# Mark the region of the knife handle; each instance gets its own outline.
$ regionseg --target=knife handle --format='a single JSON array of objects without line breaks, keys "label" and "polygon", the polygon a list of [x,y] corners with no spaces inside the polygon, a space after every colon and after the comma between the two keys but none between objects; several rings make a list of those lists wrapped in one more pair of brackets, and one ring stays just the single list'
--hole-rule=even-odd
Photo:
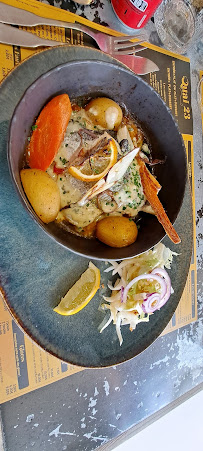
[{"label": "knife handle", "polygon": [[61,27],[70,29],[72,28],[79,31],[83,31],[88,33],[89,29],[91,32],[91,28],[85,26],[74,22],[65,22],[60,20],[47,18],[39,16],[31,12],[14,7],[0,2],[0,22],[10,25],[14,25],[32,27],[40,25],[45,25]]},{"label": "knife handle", "polygon": [[5,44],[23,46],[21,47],[35,48],[41,46],[50,46],[63,45],[66,43],[61,42],[44,39],[37,36],[36,35],[26,31],[20,30],[16,28],[9,25],[3,24],[5,23],[0,23],[0,42]]}]

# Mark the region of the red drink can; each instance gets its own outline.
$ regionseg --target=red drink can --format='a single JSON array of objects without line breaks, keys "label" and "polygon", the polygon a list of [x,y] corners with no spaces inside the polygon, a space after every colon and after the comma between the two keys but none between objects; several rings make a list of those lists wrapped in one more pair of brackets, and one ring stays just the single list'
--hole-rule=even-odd
[{"label": "red drink can", "polygon": [[121,21],[123,23],[127,26],[134,29],[139,29],[145,26],[147,22],[152,16],[162,0],[111,0],[112,5],[115,12],[118,17]]}]

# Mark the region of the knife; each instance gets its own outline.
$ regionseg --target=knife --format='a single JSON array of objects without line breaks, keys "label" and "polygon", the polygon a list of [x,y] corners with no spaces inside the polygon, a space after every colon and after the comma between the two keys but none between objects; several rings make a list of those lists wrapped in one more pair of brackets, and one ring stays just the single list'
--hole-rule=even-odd
[{"label": "knife", "polygon": [[35,47],[44,46],[51,46],[62,45],[65,43],[56,41],[44,39],[39,37],[36,35],[26,31],[20,30],[19,29],[9,25],[2,23],[0,23],[0,43],[8,44],[10,45],[14,45],[31,48]]}]

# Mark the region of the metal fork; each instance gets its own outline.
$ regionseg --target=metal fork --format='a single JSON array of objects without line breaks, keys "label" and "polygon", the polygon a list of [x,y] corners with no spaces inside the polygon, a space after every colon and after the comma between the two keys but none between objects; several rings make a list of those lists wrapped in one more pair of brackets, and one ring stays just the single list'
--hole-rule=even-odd
[{"label": "metal fork", "polygon": [[[136,35],[137,42],[130,42],[130,39],[134,39],[136,36],[113,37],[99,32],[97,33],[88,28],[78,24],[72,24],[66,23],[66,28],[71,28],[75,30],[84,32],[93,38],[101,50],[102,50],[106,53],[113,55],[128,55],[137,53],[147,48],[139,45],[145,41],[145,39],[137,39]],[[5,23],[1,23],[1,18],[0,21],[0,42],[15,45],[15,44],[30,48],[32,47],[49,46],[64,45],[64,42],[58,42],[41,38],[34,34],[26,31],[15,28]]]},{"label": "metal fork", "polygon": [[[146,37],[143,35],[125,36],[115,37],[105,34],[106,33],[95,32],[91,29],[85,26],[73,23],[75,24],[66,24],[66,28],[72,28],[85,33],[94,39],[100,49],[105,52],[111,54],[119,53],[120,54],[134,54],[139,52],[145,49],[143,46],[139,47],[140,43],[146,42]],[[135,43],[130,41],[136,39]]]},{"label": "metal fork", "polygon": [[[90,28],[80,24],[63,22],[58,20],[44,18],[36,15],[30,12],[13,7],[0,2],[0,22],[5,25],[1,31],[2,37],[3,39],[5,33],[9,33],[8,26],[9,24],[15,25],[33,27],[33,26],[44,25],[59,26],[70,29],[74,29],[82,32],[88,35],[94,39],[100,49],[105,52],[111,54],[119,53],[120,54],[133,54],[143,50],[144,47],[138,45],[146,41],[146,36],[143,34],[132,36],[114,37],[104,33],[94,31]],[[50,41],[40,38],[35,35],[31,36],[35,41],[32,47],[56,45],[56,40],[51,45]],[[137,42],[131,42],[132,39],[137,39]],[[22,33],[26,33],[21,30],[21,35],[23,38]],[[61,45],[58,41],[57,45]],[[29,42],[27,46],[29,46]]]}]

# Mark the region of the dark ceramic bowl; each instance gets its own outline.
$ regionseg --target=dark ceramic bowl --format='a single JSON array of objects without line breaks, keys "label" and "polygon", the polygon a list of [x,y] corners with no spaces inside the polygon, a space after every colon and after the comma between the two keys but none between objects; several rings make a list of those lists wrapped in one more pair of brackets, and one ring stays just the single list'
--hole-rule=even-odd
[{"label": "dark ceramic bowl", "polygon": [[125,248],[111,248],[96,240],[88,240],[65,231],[53,222],[47,225],[41,222],[33,210],[24,193],[21,183],[19,173],[22,166],[22,159],[31,127],[43,106],[53,97],[66,91],[71,99],[80,96],[108,96],[120,104],[124,103],[130,112],[135,116],[146,133],[152,145],[152,152],[153,158],[166,158],[165,164],[156,166],[155,173],[162,187],[159,197],[172,223],[174,223],[180,209],[184,194],[186,179],[186,159],[185,150],[181,135],[170,111],[160,97],[147,83],[130,71],[115,64],[100,61],[87,60],[69,62],[51,70],[37,79],[27,90],[15,109],[11,122],[9,135],[8,154],[9,165],[13,180],[24,206],[43,230],[60,244],[76,253],[92,258],[104,260],[118,260],[132,257],[149,249],[164,237],[165,233],[155,216],[144,214],[140,222],[140,228],[137,241],[133,244]]}]

